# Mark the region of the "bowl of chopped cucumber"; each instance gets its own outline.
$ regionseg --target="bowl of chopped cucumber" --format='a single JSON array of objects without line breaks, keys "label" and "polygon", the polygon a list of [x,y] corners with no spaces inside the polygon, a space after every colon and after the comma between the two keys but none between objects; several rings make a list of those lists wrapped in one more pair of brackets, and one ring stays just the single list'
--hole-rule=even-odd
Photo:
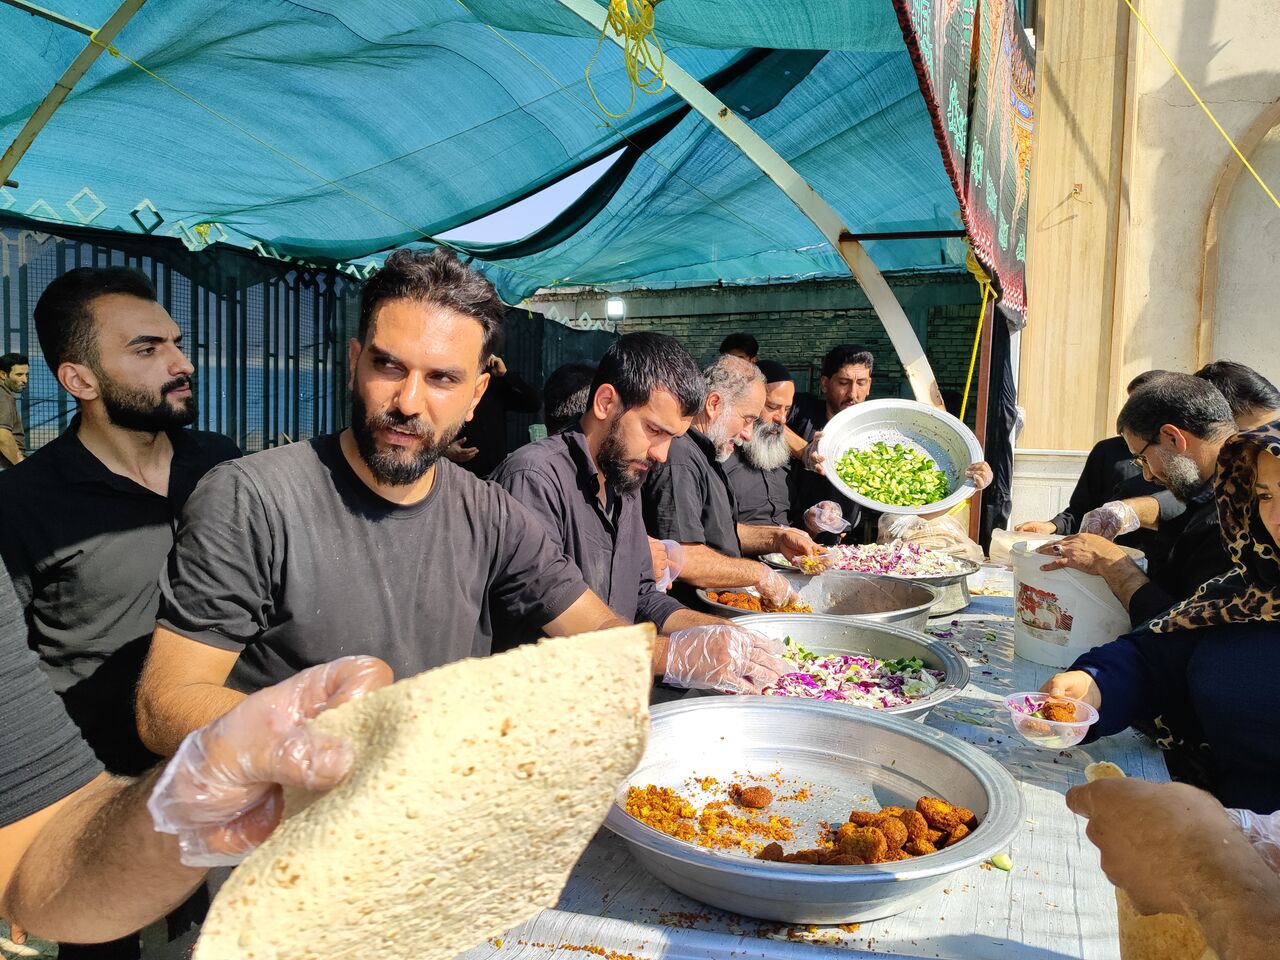
[{"label": "bowl of chopped cucumber", "polygon": [[881,513],[918,515],[948,510],[973,494],[975,488],[963,475],[970,464],[982,461],[982,451],[975,435],[959,420],[946,412],[915,401],[895,399],[871,400],[842,410],[825,426],[819,444],[826,476],[832,485],[859,504]]}]

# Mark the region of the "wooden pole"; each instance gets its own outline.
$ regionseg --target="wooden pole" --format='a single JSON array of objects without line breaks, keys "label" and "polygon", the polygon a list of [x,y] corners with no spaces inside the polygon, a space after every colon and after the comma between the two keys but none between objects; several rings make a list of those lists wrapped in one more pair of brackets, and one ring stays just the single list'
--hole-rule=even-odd
[{"label": "wooden pole", "polygon": [[[66,69],[54,86],[38,105],[0,159],[0,182],[5,181],[37,137],[77,84],[143,4],[146,0],[124,0],[103,26],[90,34],[91,40]],[[4,0],[9,5],[81,33],[88,29],[82,24],[66,19],[34,5]]]}]

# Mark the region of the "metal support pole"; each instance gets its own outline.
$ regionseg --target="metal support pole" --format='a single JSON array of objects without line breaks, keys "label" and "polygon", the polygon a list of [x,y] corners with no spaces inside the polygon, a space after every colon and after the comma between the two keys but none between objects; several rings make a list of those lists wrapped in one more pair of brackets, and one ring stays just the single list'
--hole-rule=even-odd
[{"label": "metal support pole", "polygon": [[32,4],[9,0],[2,0],[9,5],[81,33],[87,32],[92,39],[66,69],[53,88],[43,99],[0,159],[0,181],[6,180],[56,111],[102,53],[145,2],[145,0],[124,0],[103,26],[97,31]]},{"label": "metal support pole", "polygon": [[[795,169],[734,112],[668,56],[663,67],[663,77],[667,85],[727,138],[785,193],[806,217],[811,220],[842,258],[865,293],[894,346],[916,398],[941,409],[944,405],[935,377],[914,330],[884,277],[837,213],[800,175]],[[606,8],[591,0],[557,0],[565,7],[621,47],[624,40],[606,29]]]}]

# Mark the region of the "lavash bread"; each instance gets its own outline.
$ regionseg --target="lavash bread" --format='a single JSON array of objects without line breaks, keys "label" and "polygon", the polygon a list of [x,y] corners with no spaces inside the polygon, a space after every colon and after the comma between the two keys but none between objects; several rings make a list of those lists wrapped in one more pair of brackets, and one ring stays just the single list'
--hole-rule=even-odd
[{"label": "lavash bread", "polygon": [[[1207,946],[1198,924],[1190,917],[1174,914],[1160,914],[1145,916],[1139,914],[1126,893],[1118,888],[1116,894],[1120,952],[1122,960],[1219,960],[1216,952]],[[1090,763],[1084,770],[1086,781],[1091,783],[1099,779],[1126,776],[1117,764],[1105,762]]]},{"label": "lavash bread", "polygon": [[643,625],[539,642],[491,657],[457,662],[402,681],[319,716],[316,727],[350,739],[357,755],[350,776],[328,795],[287,794],[285,819],[269,839],[237,868],[216,896],[194,952],[194,960],[323,960],[375,956],[382,960],[446,960],[556,904],[570,870],[601,824],[622,782],[640,761],[647,735],[653,626]]}]

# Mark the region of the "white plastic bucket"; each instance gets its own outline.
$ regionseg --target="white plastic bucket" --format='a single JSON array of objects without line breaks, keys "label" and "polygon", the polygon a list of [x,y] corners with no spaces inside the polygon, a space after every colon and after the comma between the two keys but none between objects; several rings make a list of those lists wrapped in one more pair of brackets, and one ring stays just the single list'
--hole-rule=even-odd
[{"label": "white plastic bucket", "polygon": [[[1015,655],[1029,661],[1058,668],[1068,667],[1078,656],[1092,648],[1107,643],[1131,631],[1129,615],[1113,594],[1103,578],[1068,569],[1045,572],[1039,568],[1053,558],[1033,552],[1044,544],[1021,541],[1012,547],[1014,582],[1014,627]],[[1124,548],[1126,553],[1141,563],[1145,556],[1140,551]]]}]

